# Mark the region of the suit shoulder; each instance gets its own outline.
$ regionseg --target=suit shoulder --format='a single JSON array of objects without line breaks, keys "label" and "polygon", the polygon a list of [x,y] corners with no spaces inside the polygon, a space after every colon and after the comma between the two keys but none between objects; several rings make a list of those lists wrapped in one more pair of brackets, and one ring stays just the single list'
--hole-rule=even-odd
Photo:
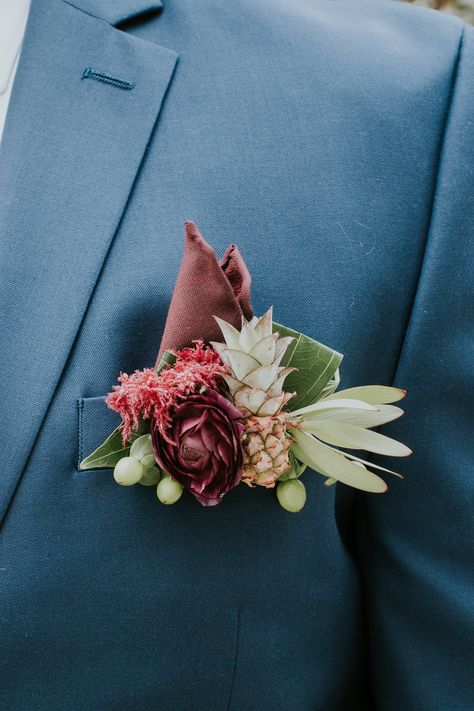
[{"label": "suit shoulder", "polygon": [[400,33],[414,40],[434,44],[438,44],[461,34],[466,23],[457,16],[399,0],[290,0],[259,0],[251,3],[247,0],[239,0],[241,5],[250,11],[258,7],[263,14],[277,22],[279,17],[283,22],[289,15],[311,24],[315,22],[320,26],[335,27],[340,32],[356,33],[375,38],[379,36],[385,37],[387,33]]},{"label": "suit shoulder", "polygon": [[257,0],[239,0],[240,7],[254,17],[265,41],[280,44],[291,60],[318,68],[323,61],[329,75],[355,78],[356,85],[393,86],[416,92],[430,87],[436,91],[450,85],[465,28],[472,29],[458,17],[398,0]]},{"label": "suit shoulder", "polygon": [[456,56],[466,22],[455,16],[397,0],[238,0],[234,1],[234,11],[249,24],[251,37],[258,31],[262,42],[283,41],[283,46],[299,44],[300,52],[315,50],[318,54],[318,48],[334,44],[334,54],[343,51],[349,61],[363,64],[367,61],[378,62],[381,66],[404,59],[398,64],[409,66],[416,72],[418,67],[431,66],[435,72],[438,63],[444,66],[447,58]]}]

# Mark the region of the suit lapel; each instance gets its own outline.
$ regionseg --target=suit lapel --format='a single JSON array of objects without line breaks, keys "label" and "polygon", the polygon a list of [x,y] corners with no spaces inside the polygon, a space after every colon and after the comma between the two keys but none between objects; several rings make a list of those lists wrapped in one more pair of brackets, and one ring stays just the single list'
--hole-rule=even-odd
[{"label": "suit lapel", "polygon": [[77,333],[130,192],[176,64],[177,52],[130,36],[60,0],[33,0],[0,151],[0,369],[1,380],[0,419],[2,424],[3,458],[0,474],[0,516],[5,512],[31,451]]},{"label": "suit lapel", "polygon": [[159,11],[163,6],[162,0],[64,0],[70,4],[81,9],[86,13],[104,20],[110,24],[115,25],[131,20],[141,15]]}]

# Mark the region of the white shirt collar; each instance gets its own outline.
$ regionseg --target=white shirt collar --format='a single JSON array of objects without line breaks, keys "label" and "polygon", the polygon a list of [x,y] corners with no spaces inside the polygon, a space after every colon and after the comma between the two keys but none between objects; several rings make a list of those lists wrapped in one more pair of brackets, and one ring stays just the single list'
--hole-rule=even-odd
[{"label": "white shirt collar", "polygon": [[30,5],[30,0],[0,0],[0,95],[6,93],[9,87],[19,54],[22,42]]}]

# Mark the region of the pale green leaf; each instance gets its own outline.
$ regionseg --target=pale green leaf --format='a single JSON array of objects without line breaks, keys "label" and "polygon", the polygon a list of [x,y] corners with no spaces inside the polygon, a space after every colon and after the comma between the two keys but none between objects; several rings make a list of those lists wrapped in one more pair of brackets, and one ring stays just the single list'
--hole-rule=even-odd
[{"label": "pale green leaf", "polygon": [[330,415],[334,414],[336,416],[335,410],[349,408],[359,410],[366,410],[377,411],[376,407],[361,400],[343,399],[336,400],[322,400],[297,410],[293,410],[290,415],[306,418],[319,417],[324,412],[331,411]]},{"label": "pale green leaf", "polygon": [[298,459],[325,476],[330,478],[334,478],[345,484],[361,490],[373,493],[384,493],[387,489],[387,485],[380,477],[361,466],[347,459],[342,452],[335,450],[320,442],[311,435],[292,428],[291,434],[295,441],[292,447],[293,452]]},{"label": "pale green leaf", "polygon": [[400,442],[379,433],[349,424],[340,422],[335,422],[311,420],[301,422],[301,428],[303,431],[310,432],[320,439],[334,446],[364,450],[383,455],[401,457],[410,455],[412,453],[410,449]]},{"label": "pale green leaf", "polygon": [[395,402],[400,400],[406,395],[406,391],[402,389],[388,386],[372,385],[354,387],[339,391],[329,396],[327,399],[332,399],[346,398],[362,400],[370,404],[383,404]]},{"label": "pale green leaf", "polygon": [[369,466],[384,472],[389,473],[403,480],[403,475],[399,473],[387,468],[366,460],[358,457],[352,453],[348,452],[344,452],[345,456],[351,459]]},{"label": "pale green leaf", "polygon": [[[403,409],[390,405],[385,405],[371,406],[367,404],[367,408],[372,408],[366,410],[342,407],[337,409],[325,410],[304,416],[304,419],[313,419],[319,421],[346,422],[360,427],[369,428],[377,427],[392,421],[403,415]],[[343,402],[343,399],[333,401],[336,402]]]}]

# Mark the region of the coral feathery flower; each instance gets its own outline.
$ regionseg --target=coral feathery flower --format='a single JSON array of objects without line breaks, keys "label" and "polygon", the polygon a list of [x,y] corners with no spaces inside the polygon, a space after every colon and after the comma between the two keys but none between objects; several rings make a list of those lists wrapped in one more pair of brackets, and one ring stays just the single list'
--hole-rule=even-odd
[{"label": "coral feathery flower", "polygon": [[189,395],[198,391],[202,388],[217,388],[219,376],[228,372],[228,368],[213,349],[204,345],[202,341],[195,341],[195,347],[189,347],[175,353],[177,360],[172,366],[167,366],[159,374],[152,368],[136,371],[132,374],[121,373],[118,378],[119,385],[113,386],[113,390],[106,398],[107,406],[118,413],[123,420],[122,439],[124,447],[132,433],[132,429],[138,429],[140,419],[149,419],[153,417],[155,424],[164,438],[168,439],[167,431],[171,425],[173,408]]}]

